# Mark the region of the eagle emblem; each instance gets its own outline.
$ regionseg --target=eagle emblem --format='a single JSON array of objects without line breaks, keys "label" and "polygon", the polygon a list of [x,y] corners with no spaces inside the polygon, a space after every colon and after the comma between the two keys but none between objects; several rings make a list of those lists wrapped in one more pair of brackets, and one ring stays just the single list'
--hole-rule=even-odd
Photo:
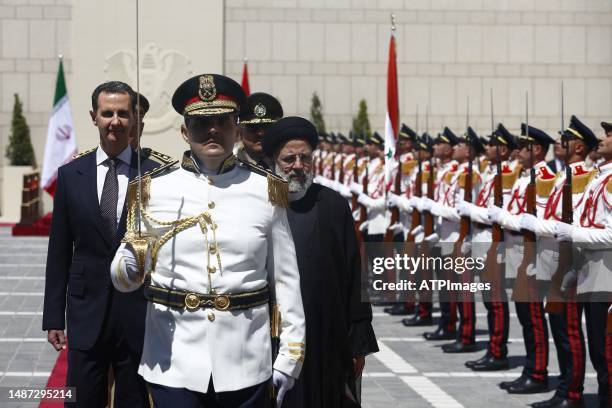
[{"label": "eagle emblem", "polygon": [[266,108],[262,103],[258,103],[254,108],[254,115],[260,118],[265,116],[267,112]]},{"label": "eagle emblem", "polygon": [[202,101],[209,102],[214,100],[217,94],[216,88],[215,86],[213,77],[210,75],[204,75],[199,78],[200,83],[199,88],[199,95]]}]

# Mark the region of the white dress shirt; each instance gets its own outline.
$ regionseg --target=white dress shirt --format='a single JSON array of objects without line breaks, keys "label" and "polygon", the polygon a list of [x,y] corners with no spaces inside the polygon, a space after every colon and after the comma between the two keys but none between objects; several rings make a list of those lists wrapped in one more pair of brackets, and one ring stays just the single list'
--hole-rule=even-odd
[{"label": "white dress shirt", "polygon": [[[117,224],[119,224],[121,218],[129,180],[129,171],[132,155],[132,151],[129,145],[116,157],[118,160],[116,168],[118,181],[117,219]],[[105,179],[109,168],[107,160],[109,157],[100,146],[96,149],[97,181],[97,185],[98,201],[100,204]]]}]

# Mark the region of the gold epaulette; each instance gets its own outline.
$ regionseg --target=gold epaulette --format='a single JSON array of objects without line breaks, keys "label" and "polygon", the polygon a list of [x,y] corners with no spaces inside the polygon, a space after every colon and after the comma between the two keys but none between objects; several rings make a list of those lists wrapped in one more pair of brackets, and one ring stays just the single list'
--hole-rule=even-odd
[{"label": "gold epaulette", "polygon": [[[423,170],[422,173],[422,182],[424,183],[428,180],[430,176],[430,172],[427,170]],[[437,175],[437,170],[434,169],[433,176],[434,180],[436,179]],[[450,185],[450,180],[449,183]]]},{"label": "gold epaulette", "polygon": [[485,172],[489,164],[489,161],[486,159],[482,159],[480,162],[480,172],[483,173]]},{"label": "gold epaulette", "polygon": [[553,177],[555,178],[546,178],[536,177],[536,192],[537,196],[542,197],[549,197],[551,192],[554,187],[557,180],[558,176]]},{"label": "gold epaulette", "polygon": [[415,160],[409,160],[402,163],[402,174],[405,175],[409,175],[415,167],[417,163],[417,161]]},{"label": "gold epaulette", "polygon": [[150,148],[146,147],[141,149],[141,153],[142,157],[150,159],[155,161],[163,165],[170,163],[176,163],[177,161],[170,156],[156,151]]},{"label": "gold epaulette", "polygon": [[610,178],[607,183],[606,189],[608,193],[612,193],[612,178]]},{"label": "gold epaulette", "polygon": [[97,149],[97,145],[96,147],[91,148],[83,152],[75,154],[73,157],[73,160],[77,159],[86,155],[90,153],[95,151]]},{"label": "gold epaulette", "polygon": [[[465,188],[466,184],[467,176],[468,172],[463,172],[459,175],[458,184],[460,188]],[[473,171],[472,174],[472,189],[478,181],[480,177],[478,173]]]},{"label": "gold epaulette", "polygon": [[512,189],[512,188],[519,177],[521,173],[523,167],[517,164],[514,169],[510,172],[506,173],[502,171],[502,189],[507,189],[505,190]]},{"label": "gold epaulette", "polygon": [[449,185],[451,184],[454,177],[456,173],[456,171],[451,171],[449,170],[444,176],[444,182]]},{"label": "gold epaulette", "polygon": [[136,177],[128,183],[130,185],[138,183],[138,179],[141,178],[144,180],[147,176],[149,179],[160,176],[171,170],[177,169],[173,166],[178,163],[177,159],[170,162],[162,165],[158,167],[143,173],[140,177]]},{"label": "gold epaulette", "polygon": [[285,179],[260,166],[241,160],[237,157],[237,161],[244,167],[255,173],[266,177],[268,186],[268,199],[273,204],[285,208],[289,207],[288,183]]},{"label": "gold epaulette", "polygon": [[[577,175],[572,175],[572,194],[583,193],[586,187],[595,175],[595,171],[596,170],[592,169],[584,173]],[[608,182],[607,188],[609,193],[611,191],[610,182]]]}]

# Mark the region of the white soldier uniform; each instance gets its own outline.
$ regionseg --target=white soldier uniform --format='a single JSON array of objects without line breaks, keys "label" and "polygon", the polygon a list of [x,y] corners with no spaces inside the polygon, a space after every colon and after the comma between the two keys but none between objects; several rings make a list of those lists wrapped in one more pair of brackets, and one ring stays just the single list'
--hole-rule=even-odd
[{"label": "white soldier uniform", "polygon": [[[299,377],[305,349],[305,326],[295,251],[285,209],[270,202],[266,178],[249,170],[245,165],[232,163],[233,156],[227,160],[220,174],[203,174],[187,151],[181,167],[161,176],[142,180],[145,186],[142,231],[152,239],[147,256],[147,267],[151,272],[151,286],[200,294],[225,295],[257,292],[269,286],[275,294],[282,318],[279,353],[274,363],[274,369],[293,377]],[[220,307],[186,309],[150,301],[147,310],[144,346],[139,372],[148,382],[205,393],[212,378],[217,393],[242,389],[267,381],[272,374],[269,309],[267,303],[238,310]],[[135,268],[126,263],[126,250],[119,249],[111,267],[112,284],[120,291],[134,291],[141,283]]]},{"label": "white soldier uniform", "polygon": [[366,227],[368,235],[379,235],[385,233],[390,221],[389,214],[386,210],[384,183],[384,164],[382,159],[377,157],[370,160],[368,164],[368,189],[367,194],[363,193],[358,196],[359,203],[367,207],[367,223]]}]

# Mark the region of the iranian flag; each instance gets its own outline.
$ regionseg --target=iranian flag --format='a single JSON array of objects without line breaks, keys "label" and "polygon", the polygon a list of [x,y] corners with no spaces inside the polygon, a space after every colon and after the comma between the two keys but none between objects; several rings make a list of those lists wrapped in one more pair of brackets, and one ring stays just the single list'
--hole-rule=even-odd
[{"label": "iranian flag", "polygon": [[247,97],[250,95],[250,91],[248,73],[247,62],[247,58],[245,58],[244,61],[243,67],[242,80],[241,85]]},{"label": "iranian flag", "polygon": [[389,191],[393,183],[393,170],[396,164],[396,141],[399,129],[399,112],[398,89],[396,55],[395,28],[392,28],[389,50],[388,72],[387,85],[387,111],[385,123],[385,181],[386,191]]},{"label": "iranian flag", "polygon": [[73,155],[77,153],[77,148],[71,113],[66,86],[62,58],[60,58],[56,84],[52,115],[49,121],[44,156],[44,160],[42,169],[41,184],[44,190],[53,196],[55,191],[58,168],[72,159]]}]

